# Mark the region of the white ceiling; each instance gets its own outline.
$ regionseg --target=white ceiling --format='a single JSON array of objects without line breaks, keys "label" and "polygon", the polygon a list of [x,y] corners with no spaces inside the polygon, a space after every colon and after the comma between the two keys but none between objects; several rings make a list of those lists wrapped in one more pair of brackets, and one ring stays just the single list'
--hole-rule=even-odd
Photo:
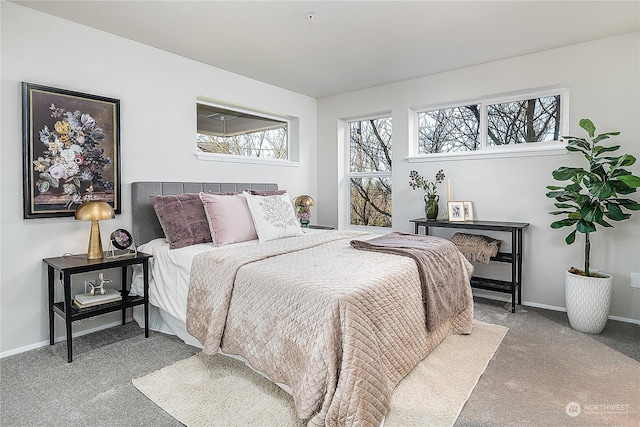
[{"label": "white ceiling", "polygon": [[[409,79],[468,66],[630,32],[640,31],[640,1],[295,1],[50,1],[14,1],[19,4],[108,32],[245,76],[317,98]],[[315,11],[316,17],[311,21],[304,15]]]}]

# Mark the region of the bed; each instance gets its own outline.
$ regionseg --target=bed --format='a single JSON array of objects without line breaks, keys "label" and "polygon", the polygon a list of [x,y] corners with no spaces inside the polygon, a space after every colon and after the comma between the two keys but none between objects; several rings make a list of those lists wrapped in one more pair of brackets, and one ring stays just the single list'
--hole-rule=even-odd
[{"label": "bed", "polygon": [[[230,194],[248,189],[257,194],[246,198],[260,202],[274,199],[278,189],[276,184],[228,183],[183,183],[139,182],[132,184],[133,236],[140,250],[154,255],[150,268],[150,329],[178,335],[187,343],[202,348],[206,354],[220,353],[241,358],[252,368],[282,387],[293,396],[297,416],[311,426],[380,425],[388,409],[393,387],[449,334],[471,334],[473,313],[470,280],[472,267],[450,242],[432,237],[426,244],[434,250],[423,251],[431,264],[422,264],[409,257],[378,250],[359,250],[355,247],[370,246],[380,238],[376,235],[354,231],[296,230],[294,236],[283,238],[248,240],[217,246],[205,241],[170,250],[150,197],[206,192]],[[454,309],[439,312],[425,303],[425,283],[430,281],[441,292],[430,300],[446,299],[449,294],[457,294]],[[135,271],[131,292],[140,292],[140,281]],[[133,312],[137,322],[143,321],[138,311]],[[217,228],[213,234],[214,243],[220,234]]]}]

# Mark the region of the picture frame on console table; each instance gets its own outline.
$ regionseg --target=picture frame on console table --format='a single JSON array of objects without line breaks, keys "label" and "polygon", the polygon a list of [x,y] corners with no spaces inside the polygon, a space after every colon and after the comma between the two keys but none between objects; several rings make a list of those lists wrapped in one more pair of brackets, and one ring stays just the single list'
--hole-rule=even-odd
[{"label": "picture frame on console table", "polygon": [[448,204],[448,220],[451,222],[461,222],[465,220],[464,213],[464,203],[461,201],[449,201]]},{"label": "picture frame on console table", "polygon": [[473,221],[474,219],[473,205],[472,201],[463,201],[464,221]]},{"label": "picture frame on console table", "polygon": [[22,86],[23,161],[23,198],[25,219],[73,216],[77,208],[86,201],[95,200],[108,202],[117,214],[121,213],[120,150],[120,101],[116,99],[24,82]]}]

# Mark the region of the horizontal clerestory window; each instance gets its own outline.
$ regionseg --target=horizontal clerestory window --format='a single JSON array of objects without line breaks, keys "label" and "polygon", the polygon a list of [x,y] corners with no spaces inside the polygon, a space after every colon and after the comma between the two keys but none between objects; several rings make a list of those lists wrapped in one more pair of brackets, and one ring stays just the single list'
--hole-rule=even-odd
[{"label": "horizontal clerestory window", "polygon": [[288,124],[286,120],[208,104],[197,102],[197,150],[201,153],[208,153],[255,158],[289,160],[288,134]]},{"label": "horizontal clerestory window", "polygon": [[497,152],[504,147],[512,148],[552,145],[561,139],[561,135],[567,130],[566,117],[566,103],[568,96],[566,89],[557,89],[552,91],[543,91],[516,96],[489,99],[458,105],[416,111],[417,121],[417,150],[413,150],[418,156],[463,153],[471,155],[475,152],[490,151]]}]

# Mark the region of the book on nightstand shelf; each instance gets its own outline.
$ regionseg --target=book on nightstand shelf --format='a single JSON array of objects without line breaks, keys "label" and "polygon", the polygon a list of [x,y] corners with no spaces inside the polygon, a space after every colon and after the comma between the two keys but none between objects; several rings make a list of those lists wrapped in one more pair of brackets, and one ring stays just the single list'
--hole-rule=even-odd
[{"label": "book on nightstand shelf", "polygon": [[74,299],[74,304],[79,308],[86,308],[108,303],[114,302],[122,300],[122,296],[120,292],[116,290],[112,289],[106,289],[106,293],[102,295],[91,295],[88,293],[81,294],[77,294]]}]

